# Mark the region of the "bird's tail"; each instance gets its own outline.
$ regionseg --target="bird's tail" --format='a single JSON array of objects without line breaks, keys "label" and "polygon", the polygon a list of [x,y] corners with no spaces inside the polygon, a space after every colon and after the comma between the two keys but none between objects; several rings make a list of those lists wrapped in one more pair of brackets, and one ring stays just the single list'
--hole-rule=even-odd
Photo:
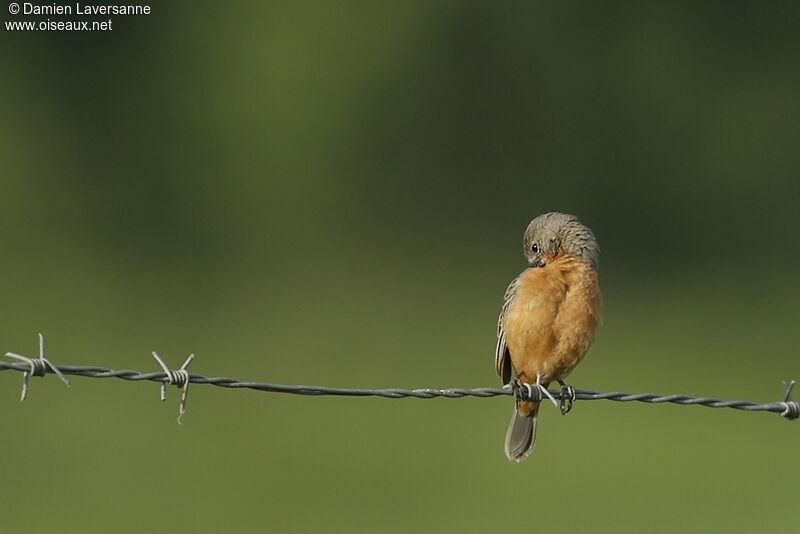
[{"label": "bird's tail", "polygon": [[513,461],[520,462],[528,456],[532,451],[535,443],[537,418],[539,406],[540,402],[521,402],[516,407],[507,431],[505,443],[505,453],[508,459]]}]

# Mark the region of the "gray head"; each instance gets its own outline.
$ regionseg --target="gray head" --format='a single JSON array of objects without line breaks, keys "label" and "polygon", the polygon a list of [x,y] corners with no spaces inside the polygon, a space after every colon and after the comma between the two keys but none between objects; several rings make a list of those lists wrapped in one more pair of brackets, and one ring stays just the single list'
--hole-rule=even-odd
[{"label": "gray head", "polygon": [[530,266],[535,267],[543,266],[554,257],[562,253],[581,257],[597,269],[599,260],[599,247],[592,231],[584,225],[573,215],[551,212],[539,216],[532,220],[526,230],[524,237],[524,254]]}]

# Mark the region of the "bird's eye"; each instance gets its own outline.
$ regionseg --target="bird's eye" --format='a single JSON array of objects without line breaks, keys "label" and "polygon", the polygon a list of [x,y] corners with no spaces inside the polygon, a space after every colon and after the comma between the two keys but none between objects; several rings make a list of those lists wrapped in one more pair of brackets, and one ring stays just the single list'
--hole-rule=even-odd
[{"label": "bird's eye", "polygon": [[531,251],[534,253],[539,253],[540,251],[540,249],[537,243],[533,243],[531,246]]}]

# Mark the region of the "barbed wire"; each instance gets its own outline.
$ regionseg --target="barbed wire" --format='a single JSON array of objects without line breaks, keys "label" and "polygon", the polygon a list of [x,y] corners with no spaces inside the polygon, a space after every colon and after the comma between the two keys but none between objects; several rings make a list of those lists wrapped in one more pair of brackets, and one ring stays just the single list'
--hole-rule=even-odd
[{"label": "barbed wire", "polygon": [[[496,388],[489,387],[436,389],[432,388],[407,389],[401,388],[349,388],[311,385],[297,385],[247,381],[226,377],[211,377],[190,372],[186,369],[195,357],[192,353],[179,369],[170,369],[156,352],[151,353],[163,371],[145,372],[133,370],[116,370],[98,366],[72,365],[55,365],[44,357],[44,337],[39,333],[39,358],[32,358],[9,352],[6,356],[19,360],[19,363],[0,361],[0,371],[11,370],[23,372],[22,401],[27,397],[30,376],[44,376],[48,373],[56,374],[68,387],[70,383],[65,375],[73,375],[91,378],[117,378],[125,380],[159,382],[161,386],[161,401],[166,400],[166,385],[174,385],[182,389],[178,422],[185,412],[189,383],[210,384],[218,387],[234,389],[250,389],[260,391],[315,396],[372,396],[392,399],[405,398],[429,399],[438,397],[453,398],[473,397],[484,398],[515,395],[510,387]],[[696,397],[678,394],[665,395],[654,393],[601,392],[576,388],[574,400],[608,400],[620,402],[641,402],[653,404],[670,403],[681,405],[698,405],[713,408],[730,408],[747,411],[763,411],[777,413],[789,420],[797,419],[800,415],[800,404],[790,399],[795,380],[784,381],[784,397],[782,401],[767,403],[758,403],[747,400],[726,400],[714,397]],[[536,388],[528,388],[526,399],[536,401],[544,400],[542,391]],[[553,390],[549,392],[555,400],[565,398],[560,391]]]}]

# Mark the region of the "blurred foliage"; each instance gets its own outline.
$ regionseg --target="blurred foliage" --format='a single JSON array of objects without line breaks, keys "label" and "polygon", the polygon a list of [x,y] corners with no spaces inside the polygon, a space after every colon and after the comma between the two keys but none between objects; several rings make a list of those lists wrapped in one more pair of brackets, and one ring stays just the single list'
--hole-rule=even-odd
[{"label": "blurred foliage", "polygon": [[[607,312],[596,345],[571,380],[577,387],[707,395],[768,401],[781,398],[780,379],[800,377],[797,359],[797,229],[800,50],[797,7],[791,3],[714,2],[410,2],[396,3],[235,3],[210,7],[188,1],[154,6],[150,17],[116,17],[113,33],[3,33],[0,138],[0,291],[4,297],[0,349],[34,354],[37,330],[47,334],[49,355],[57,363],[155,370],[148,351],[157,350],[176,367],[192,351],[196,372],[259,380],[351,386],[471,386],[496,384],[491,364],[496,316],[506,284],[523,266],[519,242],[529,218],[551,209],[575,213],[595,230],[603,249],[601,269]],[[265,528],[291,532],[407,532],[414,529],[478,532],[543,527],[556,532],[778,531],[796,523],[792,494],[798,469],[787,463],[797,444],[798,426],[771,415],[687,407],[580,403],[568,418],[545,408],[535,455],[519,466],[505,461],[501,444],[511,408],[508,399],[418,400],[307,398],[193,386],[183,427],[176,426],[177,392],[161,407],[156,385],[75,378],[69,391],[55,379],[34,379],[26,404],[17,405],[19,374],[0,373],[5,409],[3,488],[4,532],[141,532],[143,528],[203,532]]]}]

